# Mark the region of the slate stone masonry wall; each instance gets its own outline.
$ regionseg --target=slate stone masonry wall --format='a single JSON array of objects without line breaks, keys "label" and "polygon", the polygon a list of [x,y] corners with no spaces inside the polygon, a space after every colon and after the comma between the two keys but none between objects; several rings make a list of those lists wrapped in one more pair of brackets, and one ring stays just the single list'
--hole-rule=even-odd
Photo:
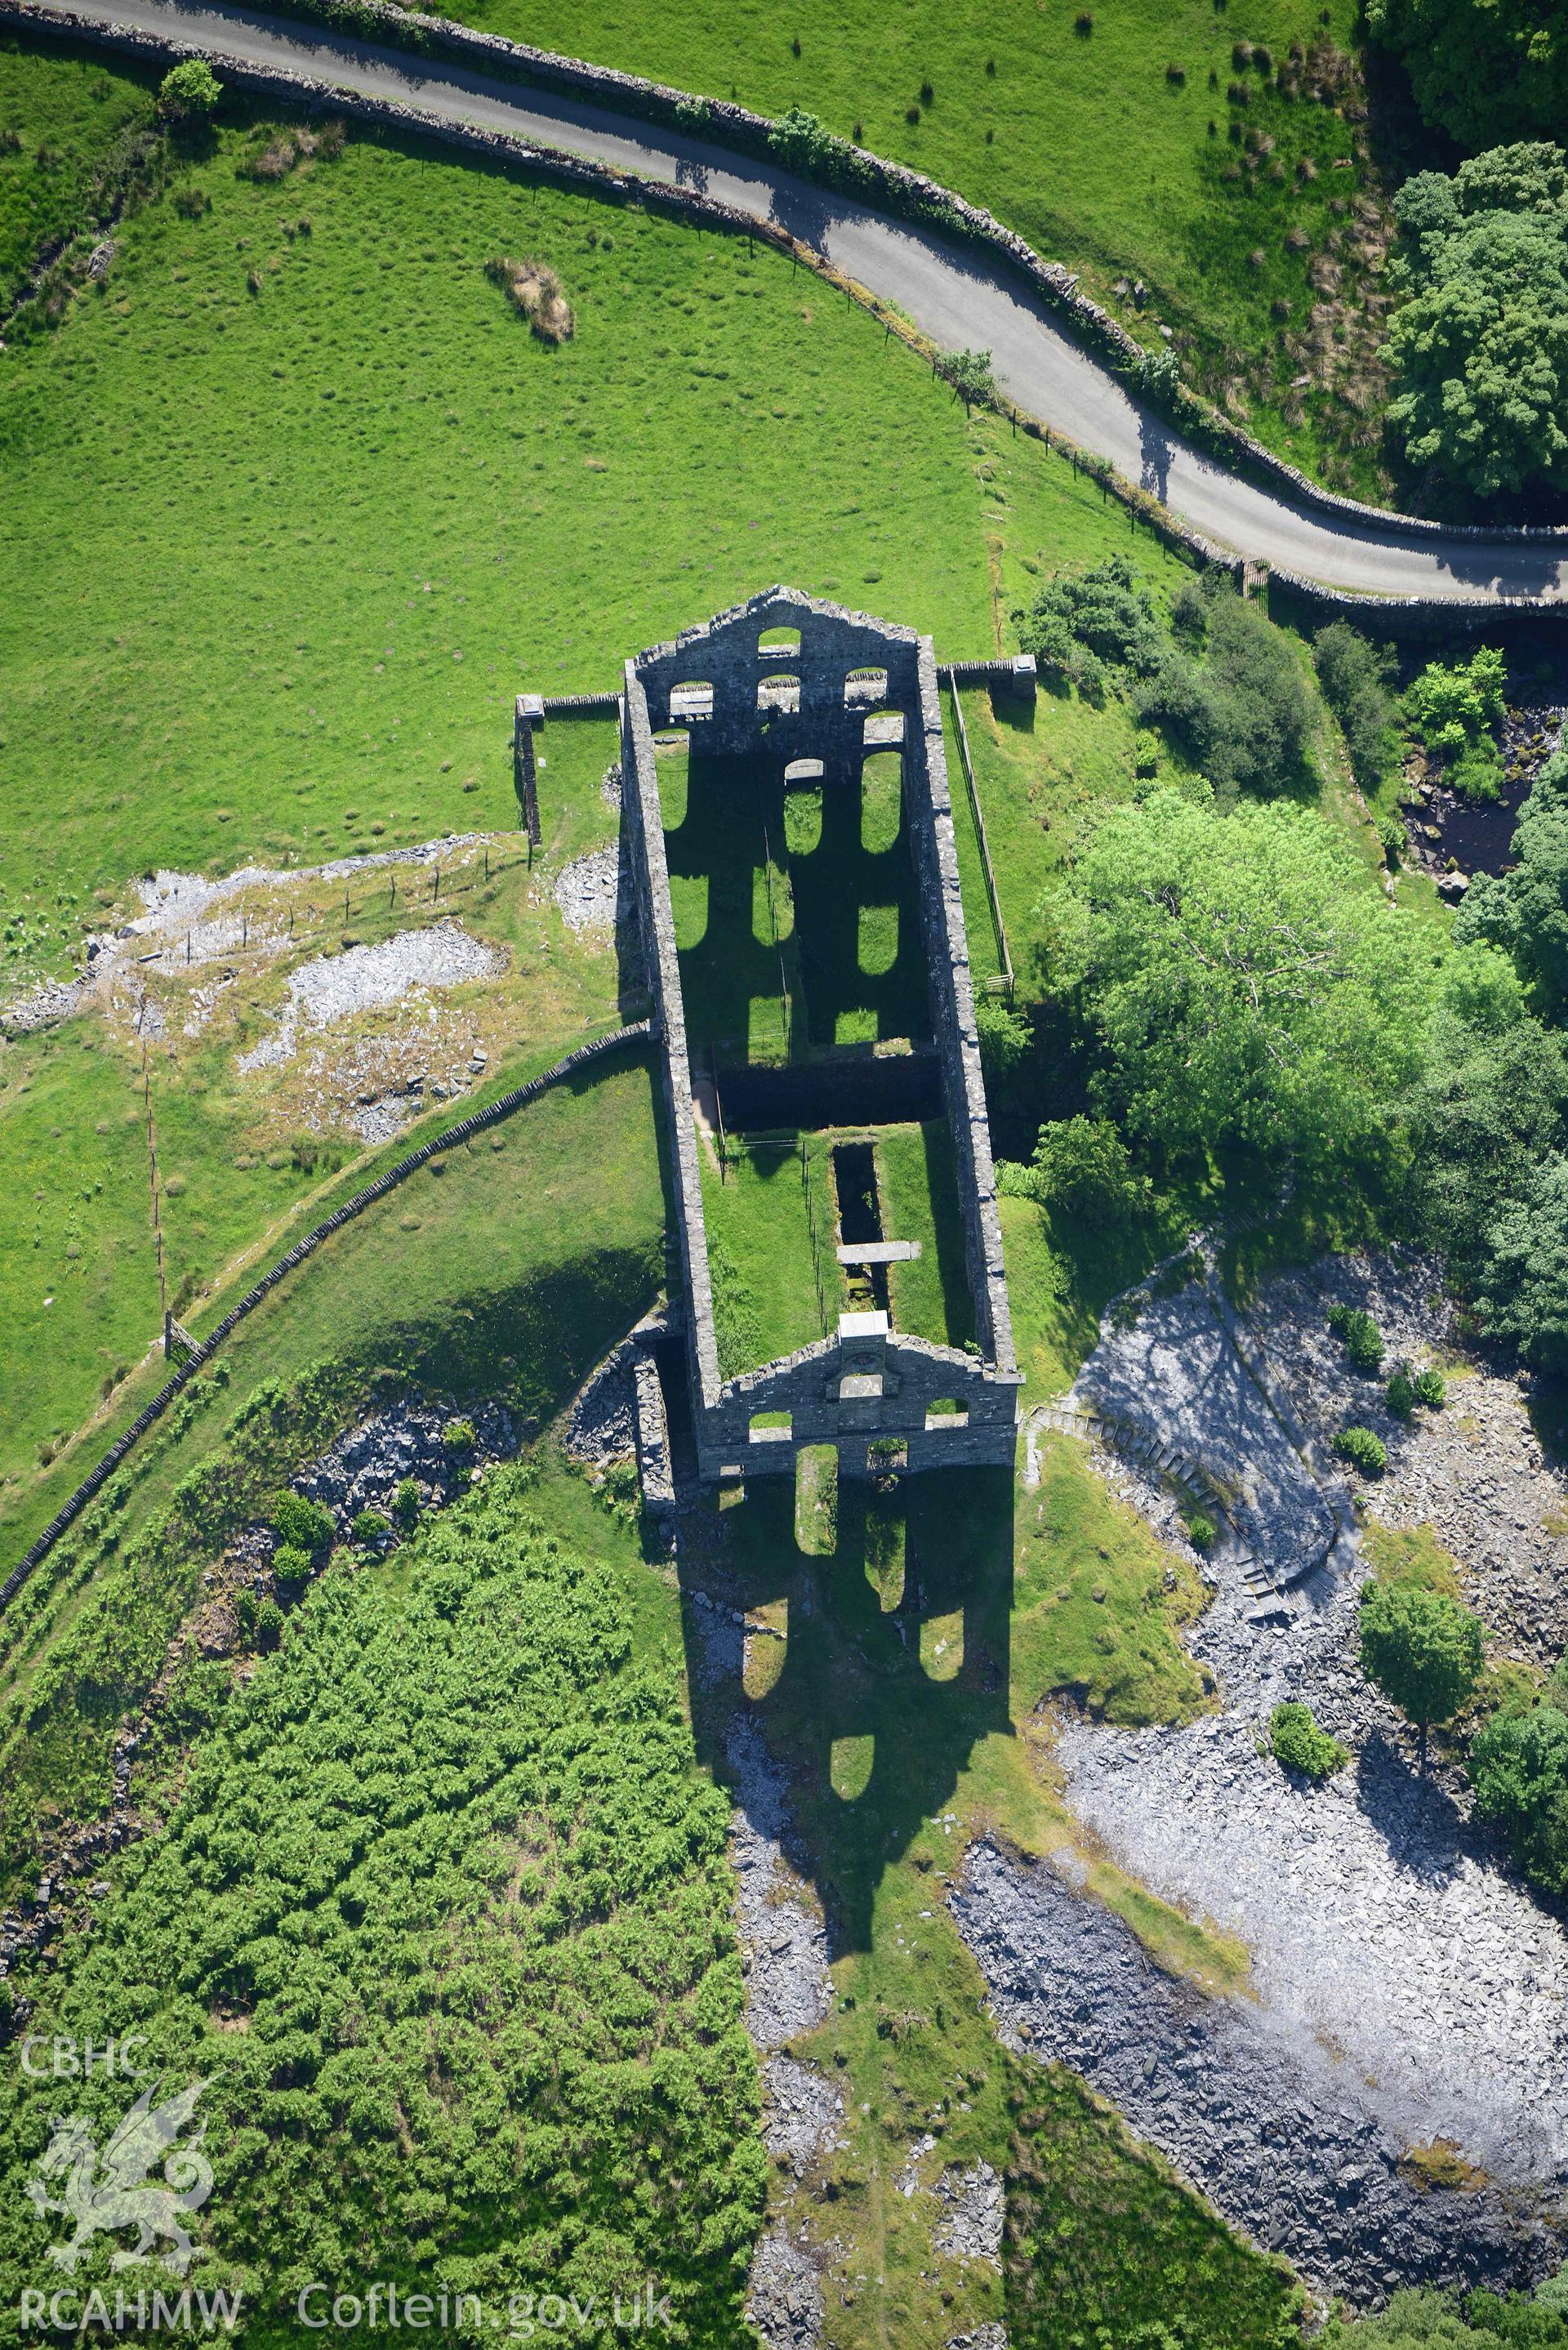
[{"label": "slate stone masonry wall", "polygon": [[[872,1474],[895,1446],[911,1470],[958,1462],[1011,1464],[1015,1439],[1018,1386],[931,640],[785,588],[775,588],[626,663],[622,754],[628,845],[662,1042],[681,1265],[691,1303],[689,1366],[701,1475],[790,1471],[800,1444],[831,1441],[839,1447],[841,1474]],[[720,1375],[686,1031],[652,736],[673,721],[690,725],[694,743],[720,754],[821,761],[825,789],[858,777],[868,714],[903,718],[904,797],[929,966],[931,1014],[946,1112],[953,1134],[980,1351],[974,1354],[888,1331],[849,1329],[728,1383]],[[763,708],[758,688],[774,675],[798,681]],[[761,1416],[787,1415],[788,1428],[753,1428]]]}]

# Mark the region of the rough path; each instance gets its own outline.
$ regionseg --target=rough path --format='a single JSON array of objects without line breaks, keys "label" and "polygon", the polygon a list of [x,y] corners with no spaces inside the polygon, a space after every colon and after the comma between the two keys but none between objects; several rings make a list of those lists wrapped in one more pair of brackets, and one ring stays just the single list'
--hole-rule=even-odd
[{"label": "rough path", "polygon": [[[451,121],[466,122],[696,190],[757,219],[773,218],[883,299],[893,302],[941,347],[989,348],[999,384],[1019,405],[1114,464],[1211,542],[1340,591],[1454,602],[1520,598],[1556,602],[1568,596],[1568,552],[1559,536],[1532,544],[1501,535],[1421,530],[1391,516],[1366,521],[1312,509],[1235,476],[1176,436],[988,256],[715,145],[566,97],[251,11],[179,0],[55,0],[65,12],[89,23],[119,25],[253,68],[286,71]],[[0,17],[25,16],[26,9],[0,2]]]}]

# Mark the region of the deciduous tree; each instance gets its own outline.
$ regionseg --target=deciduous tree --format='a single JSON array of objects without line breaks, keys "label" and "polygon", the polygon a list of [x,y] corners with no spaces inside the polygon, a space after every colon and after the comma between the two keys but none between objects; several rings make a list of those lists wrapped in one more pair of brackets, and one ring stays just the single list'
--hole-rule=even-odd
[{"label": "deciduous tree", "polygon": [[1480,1621],[1456,1601],[1412,1583],[1370,1582],[1363,1596],[1360,1622],[1360,1659],[1363,1671],[1412,1721],[1418,1731],[1421,1771],[1425,1773],[1429,1726],[1449,1721],[1473,1693],[1484,1659],[1484,1644]]}]

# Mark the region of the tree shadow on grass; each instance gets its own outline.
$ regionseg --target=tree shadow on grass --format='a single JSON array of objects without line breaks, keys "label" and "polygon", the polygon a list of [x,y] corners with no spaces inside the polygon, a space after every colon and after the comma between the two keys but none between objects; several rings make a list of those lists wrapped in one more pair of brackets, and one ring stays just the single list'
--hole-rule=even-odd
[{"label": "tree shadow on grass", "polygon": [[[693,1615],[694,1572],[682,1567],[686,1633],[699,1756],[722,1783],[728,1776],[725,1729],[737,1714],[760,1728],[777,1763],[793,1821],[789,1857],[821,1897],[834,1957],[869,1948],[875,1899],[884,1870],[903,1856],[923,1824],[950,1803],[978,1742],[1009,1728],[1010,1626],[1012,1596],[1013,1486],[1010,1469],[949,1470],[896,1481],[892,1492],[846,1479],[839,1489],[836,1544],[828,1555],[807,1554],[797,1540],[794,1479],[763,1476],[708,1517],[704,1581],[722,1565],[730,1603],[751,1610],[782,1599],[787,1609],[785,1663],[766,1695],[752,1700],[731,1679],[712,1685],[704,1627]],[[922,1628],[941,1620],[940,1639],[926,1638],[933,1671],[922,1664]]]}]

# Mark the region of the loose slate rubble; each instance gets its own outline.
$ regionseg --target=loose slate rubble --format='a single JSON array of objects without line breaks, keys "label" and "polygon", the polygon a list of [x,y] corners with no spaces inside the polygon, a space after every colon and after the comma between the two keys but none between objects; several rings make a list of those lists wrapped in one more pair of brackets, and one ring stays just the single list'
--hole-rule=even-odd
[{"label": "loose slate rubble", "polygon": [[[1433,1263],[1407,1255],[1335,1258],[1265,1282],[1243,1316],[1229,1310],[1274,1420],[1341,1523],[1334,1547],[1270,1609],[1259,1608],[1222,1544],[1203,1567],[1214,1596],[1187,1643],[1217,1677],[1222,1709],[1185,1726],[1128,1732],[1064,1719],[1055,1744],[1068,1804],[1121,1865],[1160,1896],[1246,1943],[1271,2065],[1294,2064],[1293,2126],[1315,2164],[1318,2187],[1278,2206],[1285,2234],[1269,2233],[1279,2183],[1259,2172],[1242,2127],[1257,2085],[1256,2050],[1209,2004],[1193,2011],[1214,2099],[1123,2097],[1121,2066],[1073,2013],[1066,1984],[1045,2019],[1047,2045],[1080,2067],[1232,2218],[1282,2244],[1312,2280],[1365,2299],[1432,2278],[1526,2280],[1542,2263],[1535,2220],[1560,2220],[1568,2201],[1568,1942],[1470,1821],[1463,1777],[1437,1758],[1426,1783],[1417,1775],[1413,1734],[1359,1670],[1359,1596],[1370,1569],[1328,1447],[1347,1422],[1373,1426],[1389,1445],[1390,1473],[1362,1500],[1391,1524],[1432,1526],[1452,1550],[1468,1592],[1517,1654],[1553,1659],[1563,1642],[1559,1524],[1568,1529],[1563,1476],[1542,1458],[1518,1384],[1474,1362],[1454,1371],[1456,1336]],[[1213,1400],[1238,1382],[1183,1375],[1169,1334],[1222,1315],[1200,1282],[1178,1316],[1147,1290],[1112,1307],[1099,1357],[1119,1366],[1127,1410],[1159,1430],[1170,1413],[1199,1430]],[[1514,2218],[1501,2235],[1495,2195],[1428,2196],[1398,2222],[1388,2213],[1360,2232],[1335,2217],[1341,2169],[1362,2159],[1340,2146],[1346,2075],[1359,2121],[1396,2154],[1443,2142],[1506,2193]],[[1267,1752],[1268,1716],[1285,1699],[1303,1700],[1353,1754],[1349,1767],[1316,1791],[1292,1780]],[[1047,1906],[1091,2017],[1104,1991],[1096,1965],[1128,1980],[1133,1962],[1115,1920],[1067,1933],[1063,1917],[1085,1906],[1060,1883]],[[1400,1422],[1381,1399],[1397,1362],[1449,1367],[1449,1409]],[[1168,1539],[1175,1503],[1147,1466],[1095,1454],[1098,1471]],[[1335,1303],[1371,1312],[1388,1349],[1377,1376],[1356,1373],[1326,1318]],[[1127,1327],[1141,1308],[1154,1335]]]},{"label": "loose slate rubble", "polygon": [[402,1003],[413,991],[450,987],[493,976],[504,967],[504,955],[468,934],[459,923],[449,919],[426,928],[400,932],[373,945],[357,945],[338,954],[310,959],[288,975],[286,1001],[275,1029],[235,1064],[241,1074],[281,1064],[295,1055],[300,1028],[319,1030],[367,1011],[382,1010]]},{"label": "loose slate rubble", "polygon": [[1045,1865],[1023,1863],[986,1838],[972,1846],[949,1904],[986,1978],[1001,2031],[1011,2045],[1068,2065],[1117,2107],[1136,2133],[1167,2155],[1219,2209],[1269,2249],[1285,2253],[1314,2283],[1364,2303],[1409,2283],[1512,2285],[1543,2274],[1559,2257],[1543,2230],[1515,2213],[1501,2192],[1419,2186],[1401,2165],[1407,2149],[1382,2118],[1356,2065],[1336,2059],[1307,2032],[1293,2032],[1266,2007],[1246,2000],[1214,1999],[1157,1967],[1128,1928]]},{"label": "loose slate rubble", "polygon": [[762,2069],[764,2095],[763,2137],[770,2153],[785,2157],[797,2180],[830,2152],[844,2145],[844,2103],[837,2087],[821,2070],[784,2055],[774,2055]]},{"label": "loose slate rubble", "polygon": [[563,868],[554,885],[553,895],[566,922],[575,932],[614,931],[621,888],[619,844],[613,843],[587,854]]},{"label": "loose slate rubble", "polygon": [[400,1401],[344,1436],[296,1482],[297,1489],[332,1510],[346,1527],[361,1510],[375,1509],[389,1513],[399,1485],[410,1476],[419,1484],[422,1506],[441,1505],[472,1482],[474,1468],[513,1457],[526,1434],[534,1432],[499,1403],[487,1402],[466,1413],[476,1433],[473,1450],[454,1454],[443,1440],[450,1416],[430,1407]]},{"label": "loose slate rubble", "polygon": [[817,2264],[823,2255],[808,2244],[794,2242],[781,2230],[760,2239],[752,2268],[746,2314],[770,2350],[805,2350],[821,2340],[825,2317],[825,2302]]},{"label": "loose slate rubble", "polygon": [[966,2173],[946,2168],[939,2178],[934,2191],[944,2209],[934,2239],[938,2251],[950,2258],[1000,2267],[1005,2202],[1002,2180],[993,2168],[982,2160]]}]

